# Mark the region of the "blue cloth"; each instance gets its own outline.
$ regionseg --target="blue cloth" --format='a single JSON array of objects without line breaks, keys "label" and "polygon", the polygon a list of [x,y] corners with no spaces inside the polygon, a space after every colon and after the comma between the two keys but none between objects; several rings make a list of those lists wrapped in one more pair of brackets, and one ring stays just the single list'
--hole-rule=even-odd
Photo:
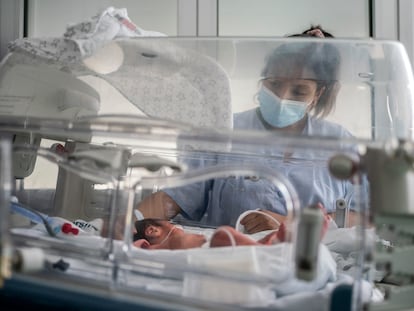
[{"label": "blue cloth", "polygon": [[[280,192],[277,186],[265,179],[257,178],[253,176],[239,177],[230,176],[193,184],[183,187],[172,189],[165,189],[166,193],[172,197],[180,207],[184,216],[190,219],[199,221],[205,216],[204,220],[207,224],[216,226],[225,224],[234,226],[239,215],[245,211],[258,208],[273,211],[283,215],[287,213],[285,205],[285,199]],[[311,204],[322,203],[328,212],[334,212],[337,199],[344,199],[349,203],[353,193],[353,186],[348,181],[340,181],[331,176],[328,171],[327,162],[328,156],[326,151],[316,150],[295,150],[286,157],[285,150],[276,150],[272,147],[267,149],[254,151],[264,155],[251,160],[243,158],[243,161],[251,161],[275,168],[289,180],[295,189],[299,196],[302,206]],[[343,137],[353,137],[350,133],[340,125],[309,116],[302,135],[309,135]],[[234,129],[266,130],[265,126],[254,109],[234,115]],[[197,164],[192,163],[192,165],[203,167],[217,163],[222,164],[229,163],[233,164],[240,159],[233,159],[231,153],[225,156],[221,155],[216,157],[214,161],[200,158]]]}]

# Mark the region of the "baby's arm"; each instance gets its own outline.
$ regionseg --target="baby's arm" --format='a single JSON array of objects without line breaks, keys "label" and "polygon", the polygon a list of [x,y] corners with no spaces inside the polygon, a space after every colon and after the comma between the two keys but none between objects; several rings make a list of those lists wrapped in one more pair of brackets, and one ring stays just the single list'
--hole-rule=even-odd
[{"label": "baby's arm", "polygon": [[147,240],[143,239],[139,239],[139,240],[134,241],[133,245],[136,247],[146,249],[150,248],[151,245],[150,244]]}]

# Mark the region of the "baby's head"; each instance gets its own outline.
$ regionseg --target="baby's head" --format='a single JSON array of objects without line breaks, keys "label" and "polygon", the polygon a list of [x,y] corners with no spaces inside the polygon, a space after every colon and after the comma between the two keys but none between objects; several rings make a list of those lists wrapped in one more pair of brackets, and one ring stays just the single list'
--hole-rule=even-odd
[{"label": "baby's head", "polygon": [[174,227],[174,225],[167,220],[149,218],[145,219],[139,220],[135,222],[135,231],[133,235],[133,242],[138,240],[143,239],[147,240],[150,244],[159,244],[164,240]]},{"label": "baby's head", "polygon": [[136,231],[133,236],[134,246],[141,248],[173,249],[185,249],[199,247],[203,245],[206,241],[205,236],[200,234],[185,233],[182,227],[175,225],[167,220],[146,218],[148,219],[139,220],[135,222],[135,229]]}]

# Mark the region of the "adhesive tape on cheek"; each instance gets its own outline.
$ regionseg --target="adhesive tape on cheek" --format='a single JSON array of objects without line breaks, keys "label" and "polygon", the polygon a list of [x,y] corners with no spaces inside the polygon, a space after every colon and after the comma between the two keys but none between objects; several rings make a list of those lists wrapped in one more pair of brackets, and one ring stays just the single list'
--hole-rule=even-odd
[{"label": "adhesive tape on cheek", "polygon": [[243,233],[248,233],[245,229],[245,227],[240,223],[243,218],[250,214],[254,212],[256,212],[256,210],[248,210],[244,212],[238,217],[238,218],[236,222],[235,229],[240,232]]}]

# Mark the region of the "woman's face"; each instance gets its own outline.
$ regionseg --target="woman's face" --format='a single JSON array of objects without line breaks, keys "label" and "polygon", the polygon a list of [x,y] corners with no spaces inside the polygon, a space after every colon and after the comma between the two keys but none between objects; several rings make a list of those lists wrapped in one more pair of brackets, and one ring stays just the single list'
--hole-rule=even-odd
[{"label": "woman's face", "polygon": [[306,103],[308,105],[312,105],[306,110],[310,111],[314,104],[316,105],[322,90],[318,89],[317,78],[313,71],[308,68],[302,62],[288,58],[282,62],[278,62],[273,65],[268,72],[268,76],[263,81],[264,86],[274,93],[281,99],[297,101]]},{"label": "woman's face", "polygon": [[275,94],[281,99],[285,99],[303,102],[309,105],[317,102],[318,96],[318,87],[316,81],[309,79],[297,79],[275,78],[268,78],[263,80],[263,85]]},{"label": "woman's face", "polygon": [[270,71],[270,75],[262,80],[262,87],[258,93],[258,100],[260,104],[260,111],[263,118],[266,123],[275,128],[283,128],[300,131],[303,127],[307,113],[311,112],[318,102],[322,89],[318,85],[314,75],[303,67],[297,66],[279,66],[278,70]]}]

